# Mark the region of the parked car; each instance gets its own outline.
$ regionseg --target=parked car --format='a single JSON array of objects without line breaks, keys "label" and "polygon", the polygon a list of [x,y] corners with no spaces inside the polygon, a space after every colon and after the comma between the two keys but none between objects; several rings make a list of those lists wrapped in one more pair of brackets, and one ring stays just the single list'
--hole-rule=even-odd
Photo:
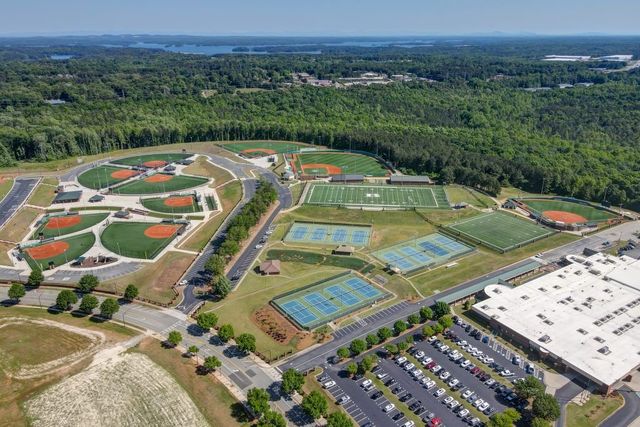
[{"label": "parked car", "polygon": [[340,405],[343,405],[350,401],[351,401],[351,397],[345,394],[339,399],[337,403]]},{"label": "parked car", "polygon": [[372,380],[368,379],[365,379],[361,384],[362,387],[365,387],[372,384]]},{"label": "parked car", "polygon": [[332,380],[325,382],[323,385],[324,388],[327,389],[335,386],[336,384],[336,382]]},{"label": "parked car", "polygon": [[383,394],[383,392],[379,390],[377,391],[371,395],[371,398],[375,400],[376,400],[382,396]]},{"label": "parked car", "polygon": [[465,391],[461,394],[462,398],[466,400],[468,398],[474,393],[471,389]]},{"label": "parked car", "polygon": [[471,412],[467,409],[463,409],[457,413],[457,416],[464,418],[466,416]]},{"label": "parked car", "polygon": [[395,421],[397,421],[404,417],[404,413],[400,412],[398,412],[391,418]]},{"label": "parked car", "polygon": [[512,363],[515,365],[519,365],[521,363],[522,359],[518,356],[513,356],[512,359]]},{"label": "parked car", "polygon": [[436,397],[440,397],[441,396],[445,393],[445,389],[441,388],[440,388],[434,392],[434,396]]},{"label": "parked car", "polygon": [[392,403],[388,403],[383,409],[383,411],[387,413],[395,409],[395,405]]}]

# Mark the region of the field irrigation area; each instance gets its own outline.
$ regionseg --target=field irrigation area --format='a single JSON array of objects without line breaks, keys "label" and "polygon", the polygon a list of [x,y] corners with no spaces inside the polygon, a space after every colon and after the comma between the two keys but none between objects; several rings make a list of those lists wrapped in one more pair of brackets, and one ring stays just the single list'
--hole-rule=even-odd
[{"label": "field irrigation area", "polygon": [[220,146],[232,152],[243,155],[247,157],[258,157],[282,153],[298,151],[307,146],[291,142],[267,141],[251,141],[249,142],[238,142],[221,144]]},{"label": "field irrigation area", "polygon": [[500,252],[505,252],[552,235],[554,231],[548,228],[524,219],[519,218],[514,215],[500,212],[493,212],[472,217],[446,226],[447,230],[453,234],[463,236]]},{"label": "field irrigation area", "polygon": [[290,160],[294,170],[302,175],[311,176],[322,176],[344,174],[358,174],[367,176],[382,177],[387,176],[391,173],[383,164],[373,157],[361,154],[336,151],[331,151],[327,152],[307,152],[291,155]]},{"label": "field irrigation area", "polygon": [[43,238],[57,237],[69,234],[89,228],[105,220],[109,215],[109,213],[90,213],[86,214],[57,216],[43,218],[44,222],[40,225],[33,235],[34,239],[38,238],[41,233]]},{"label": "field irrigation area", "polygon": [[56,267],[75,260],[89,250],[94,244],[96,239],[94,233],[86,233],[66,238],[56,239],[55,241],[47,242],[37,246],[28,248],[23,251],[26,260],[32,269],[37,269],[44,270],[48,269],[50,264],[56,265]]},{"label": "field irrigation area", "polygon": [[519,199],[518,201],[524,204],[531,210],[551,220],[569,223],[601,222],[615,218],[617,215],[603,209],[599,209],[588,204],[556,199]]},{"label": "field irrigation area", "polygon": [[159,253],[175,238],[180,226],[176,224],[160,223],[132,222],[113,222],[105,228],[100,237],[102,243],[105,248],[116,254],[132,258],[145,259],[152,259]]},{"label": "field irrigation area", "polygon": [[118,167],[106,165],[102,165],[88,170],[82,173],[78,177],[78,182],[85,187],[96,190],[110,187],[111,186],[124,181],[141,173],[140,172]]},{"label": "field irrigation area", "polygon": [[181,175],[173,175],[157,173],[148,177],[129,182],[113,190],[113,194],[126,195],[159,194],[164,193],[168,193],[180,191],[200,186],[206,184],[209,180],[205,178]]},{"label": "field irrigation area", "polygon": [[202,207],[196,200],[196,196],[192,195],[176,195],[164,197],[141,199],[141,204],[147,209],[158,212],[176,214],[202,212]]},{"label": "field irrigation area", "polygon": [[304,203],[327,206],[345,206],[391,208],[398,209],[425,208],[450,208],[444,189],[440,186],[400,186],[378,185],[351,185],[329,184],[314,184],[308,192]]},{"label": "field irrigation area", "polygon": [[183,160],[192,156],[192,154],[180,153],[159,153],[155,154],[146,154],[135,156],[127,157],[120,159],[110,161],[110,163],[131,166],[160,167],[172,162]]}]

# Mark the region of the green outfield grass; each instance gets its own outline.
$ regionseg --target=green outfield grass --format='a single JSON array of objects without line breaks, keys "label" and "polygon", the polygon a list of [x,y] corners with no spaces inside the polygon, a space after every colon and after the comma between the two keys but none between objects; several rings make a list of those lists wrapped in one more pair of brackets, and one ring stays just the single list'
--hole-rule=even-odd
[{"label": "green outfield grass", "polygon": [[590,221],[605,221],[616,217],[613,213],[593,207],[589,205],[560,200],[546,199],[526,199],[520,201],[539,213],[546,211],[561,211],[573,213],[581,216]]},{"label": "green outfield grass", "polygon": [[150,210],[158,212],[177,214],[178,213],[188,213],[201,212],[202,208],[200,204],[196,203],[195,197],[190,195],[191,199],[191,205],[185,206],[171,206],[167,204],[167,200],[173,199],[173,197],[154,198],[142,199],[141,202],[144,207]]},{"label": "green outfield grass", "polygon": [[192,156],[191,154],[181,153],[159,153],[155,154],[143,154],[124,158],[115,160],[109,162],[115,164],[120,164],[124,165],[133,166],[141,165],[149,161],[164,161],[168,163],[187,158]]},{"label": "green outfield grass", "polygon": [[146,194],[152,194],[169,193],[188,189],[200,186],[208,182],[206,178],[179,175],[177,176],[173,176],[170,180],[162,182],[148,182],[143,179],[138,179],[131,182],[127,183],[120,187],[113,190],[115,194],[127,195]]},{"label": "green outfield grass", "polygon": [[503,252],[511,250],[548,236],[555,232],[551,229],[538,225],[534,223],[503,212],[494,212],[477,216],[448,225],[447,228],[455,234],[463,236],[496,250]]},{"label": "green outfield grass", "polygon": [[446,196],[441,186],[431,186],[427,187],[415,186],[361,185],[315,184],[307,193],[305,203],[329,206],[370,206],[394,208],[449,208]]},{"label": "green outfield grass", "polygon": [[49,263],[53,262],[57,266],[59,266],[72,261],[79,257],[89,250],[95,243],[96,238],[93,233],[86,233],[66,238],[56,239],[55,242],[66,242],[70,247],[62,254],[48,258],[35,260],[25,251],[24,254],[26,260],[32,269],[39,269],[44,270],[48,269]]},{"label": "green outfield grass", "polygon": [[[359,174],[367,176],[375,176],[380,177],[389,175],[389,170],[374,157],[354,153],[338,152],[304,152],[296,155],[295,166],[296,170],[304,175],[324,175],[347,174]],[[337,169],[329,170],[321,165],[330,165]]]},{"label": "green outfield grass", "polygon": [[148,228],[158,224],[152,223],[128,222],[113,222],[103,232],[100,237],[102,244],[109,250],[117,254],[131,258],[148,259],[152,259],[175,238],[175,234],[169,238],[157,239],[147,237],[144,233]]},{"label": "green outfield grass", "polygon": [[127,170],[127,169],[112,166],[98,166],[84,172],[78,176],[78,181],[82,186],[93,189],[103,189],[126,180],[128,178],[115,178],[111,176],[112,173]]},{"label": "green outfield grass", "polygon": [[246,150],[248,152],[242,153],[249,157],[256,156],[262,156],[271,154],[298,151],[301,147],[305,147],[306,145],[291,142],[271,141],[249,141],[247,142],[242,142],[221,144],[222,147],[235,153],[241,153]]},{"label": "green outfield grass", "polygon": [[47,225],[51,219],[51,217],[38,228],[33,235],[34,239],[38,237],[41,232],[44,238],[55,237],[69,234],[89,228],[101,222],[109,216],[109,213],[94,213],[90,214],[82,214],[68,217],[80,217],[80,223],[66,227],[58,228],[48,228]]}]

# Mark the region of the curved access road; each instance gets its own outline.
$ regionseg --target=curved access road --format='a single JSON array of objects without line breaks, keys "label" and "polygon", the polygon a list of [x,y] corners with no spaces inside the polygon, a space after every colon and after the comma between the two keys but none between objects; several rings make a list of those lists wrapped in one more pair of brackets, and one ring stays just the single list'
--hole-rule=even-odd
[{"label": "curved access road", "polygon": [[9,192],[0,202],[0,227],[4,226],[20,207],[24,204],[31,193],[39,182],[41,178],[15,178],[13,186]]}]

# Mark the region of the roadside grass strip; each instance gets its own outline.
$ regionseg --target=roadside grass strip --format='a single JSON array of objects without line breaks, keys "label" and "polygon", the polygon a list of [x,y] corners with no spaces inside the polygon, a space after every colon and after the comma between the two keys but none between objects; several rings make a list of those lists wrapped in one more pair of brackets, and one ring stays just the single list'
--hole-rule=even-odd
[{"label": "roadside grass strip", "polygon": [[41,225],[37,228],[32,237],[34,239],[38,238],[41,234],[43,238],[57,237],[70,234],[79,231],[89,228],[105,220],[109,215],[109,213],[93,213],[89,214],[70,215],[45,217],[41,218]]},{"label": "roadside grass strip", "polygon": [[376,286],[352,273],[347,272],[319,282],[285,293],[274,298],[271,303],[278,311],[294,323],[298,328],[310,330],[347,315],[389,297],[391,295]]},{"label": "roadside grass strip", "polygon": [[383,177],[390,174],[388,169],[374,157],[361,154],[335,151],[337,152],[307,152],[296,154],[295,157],[300,168],[298,171],[305,175],[324,175],[347,174],[359,174],[367,176]]},{"label": "roadside grass strip", "polygon": [[305,203],[326,206],[344,206],[393,208],[400,209],[423,208],[450,208],[442,187],[431,186],[427,187],[411,186],[355,185],[314,184],[308,191]]},{"label": "roadside grass strip", "polygon": [[56,267],[75,260],[89,250],[95,244],[96,236],[92,233],[85,233],[78,235],[47,242],[37,246],[28,248],[23,251],[26,260],[32,269],[47,270],[51,264]]},{"label": "roadside grass strip", "polygon": [[120,187],[114,189],[112,193],[123,195],[134,195],[155,194],[175,192],[201,186],[208,182],[207,178],[180,175],[176,176],[172,175],[158,173],[145,178],[139,179],[126,183]]},{"label": "roadside grass strip", "polygon": [[132,258],[145,259],[152,259],[166,247],[175,237],[180,225],[157,223],[131,222],[113,222],[107,226],[100,236],[101,241],[105,248],[116,254]]},{"label": "roadside grass strip", "polygon": [[283,241],[290,243],[301,243],[333,246],[343,244],[361,247],[368,246],[371,234],[371,226],[364,226],[344,224],[314,223],[297,221],[292,224]]},{"label": "roadside grass strip", "polygon": [[193,154],[181,153],[158,153],[156,154],[148,154],[128,157],[110,161],[113,164],[120,164],[130,166],[139,166],[156,167],[163,166],[160,162],[166,164],[191,157]]},{"label": "roadside grass strip", "polygon": [[428,268],[432,268],[443,264],[451,260],[471,252],[475,249],[471,246],[456,240],[451,237],[438,233],[434,233],[404,242],[373,252],[372,255],[390,268],[399,270],[403,274],[410,274]]},{"label": "roadside grass strip", "polygon": [[519,218],[514,215],[501,212],[494,212],[486,214],[480,215],[445,226],[447,230],[455,235],[462,236],[467,238],[500,252],[505,252],[520,247],[549,236],[555,233],[555,231],[527,220]]},{"label": "roadside grass strip", "polygon": [[106,188],[124,181],[139,174],[140,172],[114,166],[103,165],[88,170],[82,173],[78,177],[78,182],[83,186],[88,188],[97,190]]}]

